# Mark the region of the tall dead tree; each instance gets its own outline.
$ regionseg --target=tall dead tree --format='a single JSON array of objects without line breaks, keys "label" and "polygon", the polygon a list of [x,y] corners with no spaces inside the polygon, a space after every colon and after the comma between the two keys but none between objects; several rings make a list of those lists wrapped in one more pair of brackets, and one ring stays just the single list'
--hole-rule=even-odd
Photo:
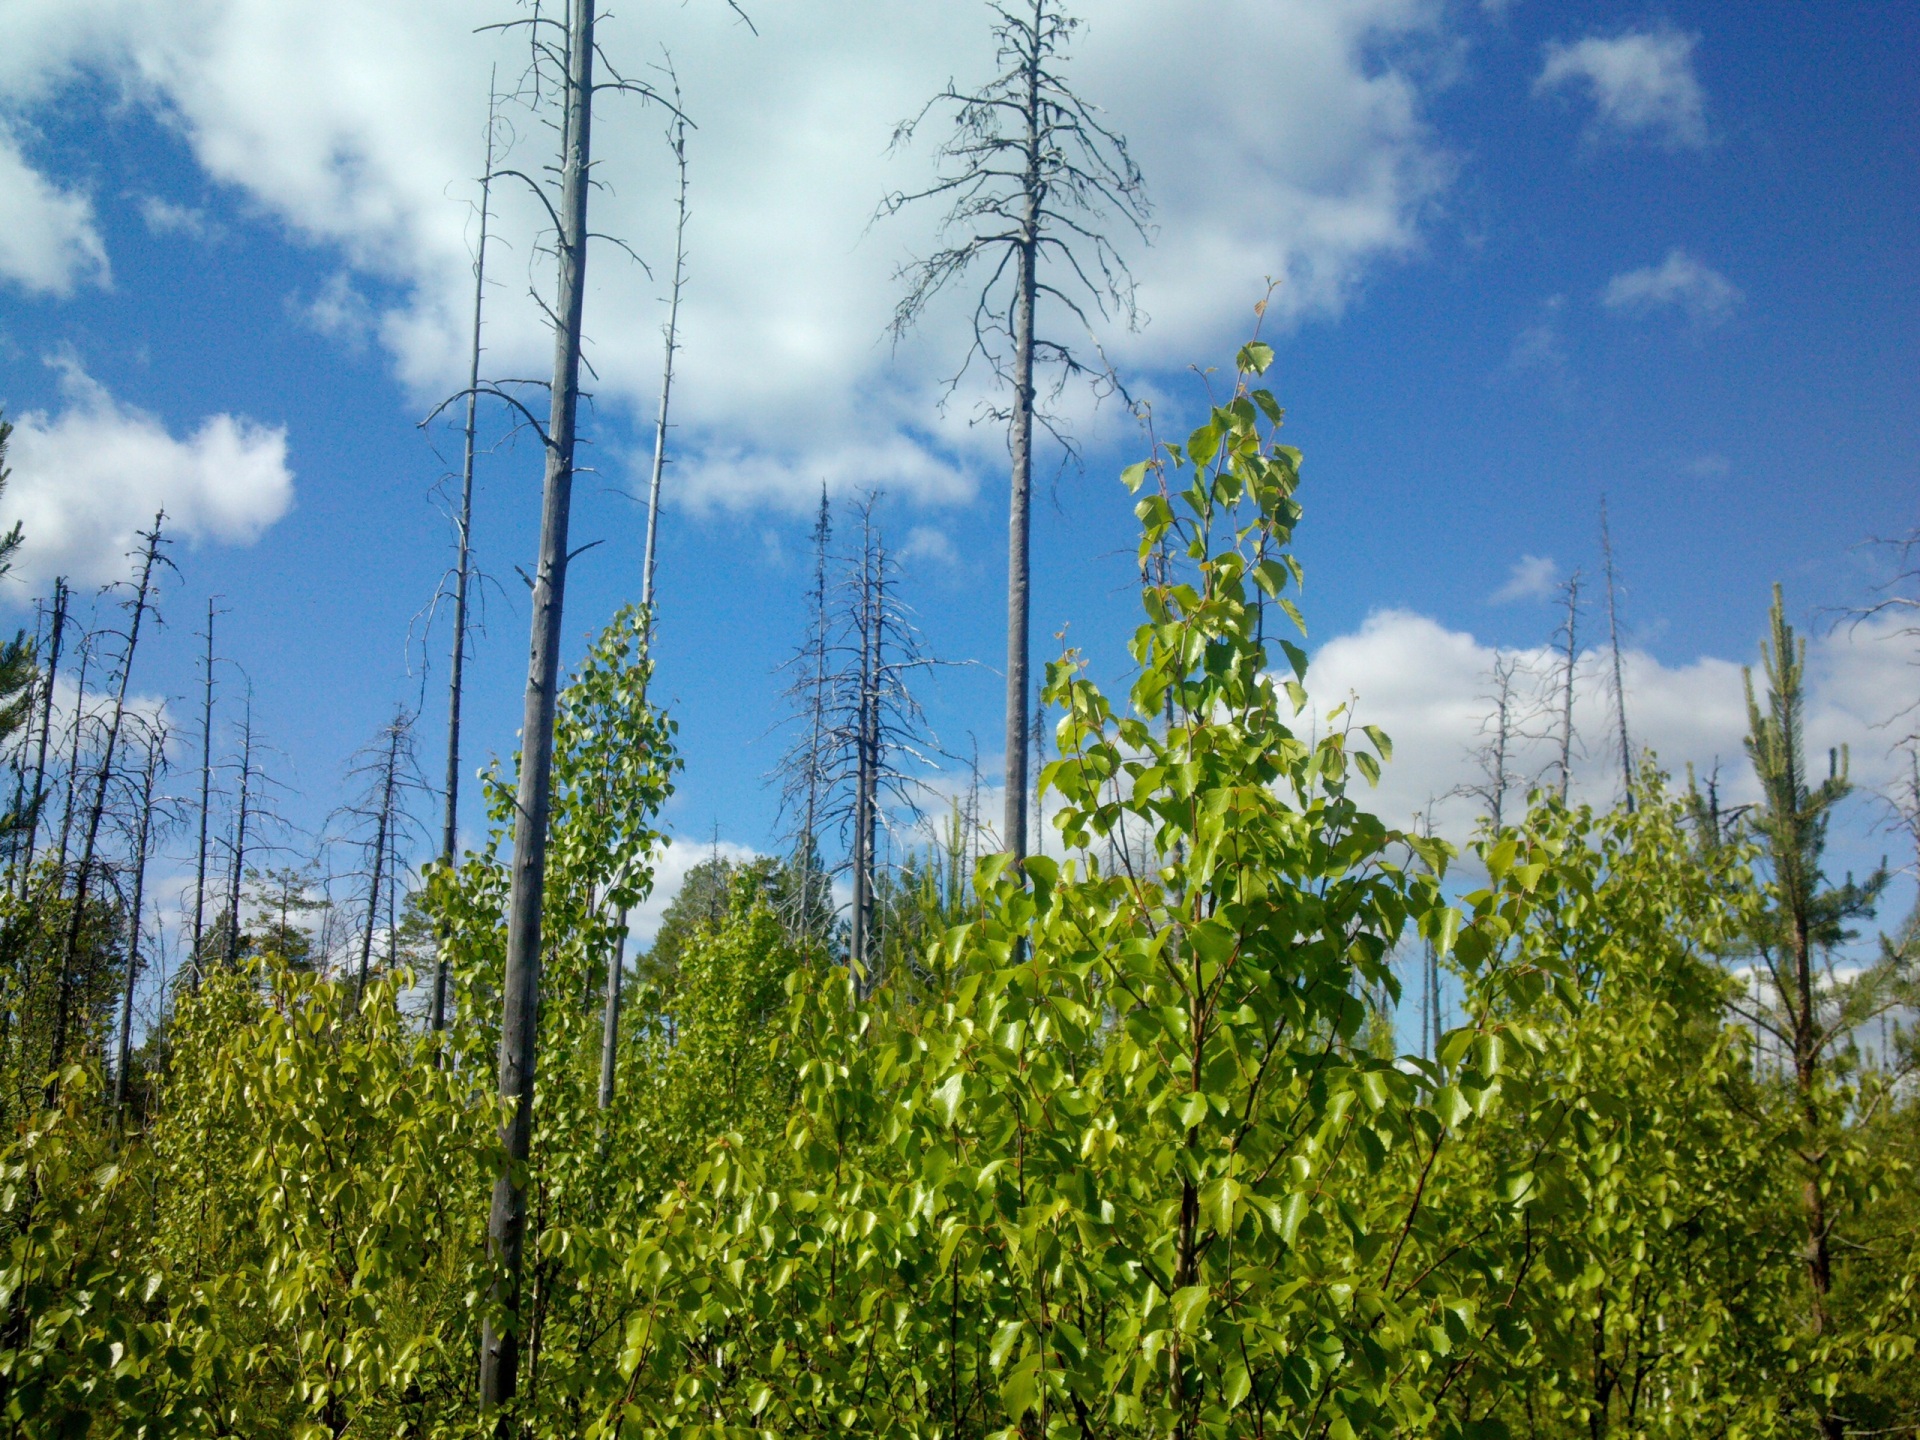
[{"label": "tall dead tree", "polygon": [[1144,242],[1148,209],[1142,177],[1123,140],[1063,80],[1067,47],[1079,24],[1058,0],[988,0],[1001,72],[978,90],[963,93],[950,85],[895,130],[895,147],[906,145],[931,113],[950,112],[954,129],[936,153],[936,180],[918,191],[892,193],[879,206],[879,215],[894,215],[916,201],[938,198],[947,204],[936,251],[901,270],[906,289],[891,326],[897,338],[915,326],[936,296],[980,266],[988,274],[972,310],[972,341],[949,389],[957,387],[976,358],[1012,393],[1008,405],[988,410],[989,418],[1007,423],[1011,461],[1005,731],[1006,781],[1004,846],[1018,859],[1027,851],[1031,492],[1034,425],[1059,433],[1036,403],[1036,369],[1056,370],[1055,394],[1074,375],[1102,376],[1038,316],[1045,303],[1085,335],[1093,330],[1086,307],[1136,323],[1132,280],[1124,259],[1101,229],[1102,222],[1115,215]]},{"label": "tall dead tree", "polygon": [[212,733],[215,669],[214,644],[215,600],[210,597],[208,603],[203,682],[202,755],[195,893],[191,952],[189,958],[189,984],[197,989],[201,977],[208,853],[212,766]]},{"label": "tall dead tree", "polygon": [[158,779],[165,769],[166,730],[157,724],[148,728],[138,795],[132,858],[133,880],[114,1078],[112,1109],[116,1124],[123,1124],[128,1093],[133,1002],[140,968],[144,894]]},{"label": "tall dead tree", "polygon": [[[385,728],[373,758],[375,769],[371,798],[373,802],[374,836],[370,849],[368,896],[353,997],[353,1009],[357,1013],[363,1004],[368,981],[374,933],[378,923],[384,873],[388,874],[389,856],[397,830],[396,800],[403,780],[402,766],[410,739],[412,720],[404,711],[397,711],[394,718]],[[390,954],[397,954],[395,903],[389,898]]]},{"label": "tall dead tree", "polygon": [[[441,861],[450,871],[456,862],[464,663],[468,639],[468,591],[470,576],[473,499],[485,288],[485,265],[495,153],[495,87],[490,79],[485,169],[483,174],[474,273],[469,379],[466,397],[461,491],[457,522],[457,548],[453,603],[453,638],[451,648]],[[437,941],[429,1026],[435,1034],[445,1031],[450,939],[444,931]]]},{"label": "tall dead tree", "polygon": [[241,940],[241,903],[254,768],[255,735],[251,720],[252,692],[249,682],[243,710],[237,810],[230,859],[227,918],[228,922],[223,959],[228,971],[237,967]]},{"label": "tall dead tree", "polygon": [[70,735],[70,746],[56,870],[56,884],[63,887],[70,853],[73,822],[78,811],[81,774],[80,760],[88,716],[86,682],[97,637],[90,629],[80,635],[76,673],[75,703]]},{"label": "tall dead tree", "polygon": [[1462,786],[1459,793],[1477,798],[1486,806],[1486,816],[1496,833],[1504,827],[1508,796],[1519,781],[1512,766],[1516,750],[1523,737],[1518,656],[1498,651],[1487,675],[1489,690],[1482,697],[1491,707],[1481,724],[1483,741],[1475,756],[1483,777],[1479,782]]},{"label": "tall dead tree", "polygon": [[1577,569],[1561,586],[1564,603],[1563,619],[1557,635],[1560,661],[1557,683],[1559,708],[1557,735],[1558,796],[1563,805],[1569,801],[1571,764],[1574,741],[1574,711],[1575,685],[1578,662],[1578,629],[1581,574]]},{"label": "tall dead tree", "polygon": [[20,887],[23,896],[29,884],[44,801],[47,754],[51,735],[61,646],[67,619],[68,590],[63,577],[56,577],[48,641],[48,656],[42,679],[41,711],[37,735],[33,790],[29,811],[29,823],[24,861],[21,868]]},{"label": "tall dead tree", "polygon": [[1606,499],[1601,499],[1600,522],[1613,687],[1626,810],[1631,814],[1636,806],[1635,785],[1635,769],[1628,729],[1623,661],[1618,625],[1617,586]]},{"label": "tall dead tree", "polygon": [[525,1169],[532,1146],[536,1028],[554,726],[576,438],[584,290],[587,257],[595,46],[595,0],[570,0],[563,40],[545,33],[555,22],[534,17],[534,46],[563,73],[560,205],[552,209],[558,270],[554,305],[555,356],[545,443],[541,538],[533,585],[528,674],[524,695],[521,756],[516,797],[499,1060],[499,1096],[506,1110],[501,1161],[493,1186],[487,1239],[497,1274],[483,1324],[480,1376],[480,1406],[491,1412],[511,1400],[518,1384],[522,1256],[526,1226]]},{"label": "tall dead tree", "polygon": [[59,1101],[60,1067],[65,1057],[66,1034],[71,1018],[71,993],[84,924],[99,834],[106,808],[118,743],[126,710],[126,698],[144,619],[153,605],[155,566],[166,563],[160,552],[165,512],[156,514],[152,529],[139,536],[144,542],[138,554],[138,577],[128,602],[129,624],[125,636],[94,792],[82,834],[82,848],[61,949],[48,1097],[50,1107]]},{"label": "tall dead tree", "polygon": [[816,918],[823,912],[827,879],[820,867],[821,815],[832,777],[830,661],[832,657],[832,628],[828,605],[828,564],[832,533],[830,503],[824,483],[811,537],[815,570],[808,594],[808,628],[801,647],[789,666],[795,677],[784,694],[800,732],[780,762],[781,807],[798,825],[792,840],[798,883],[790,929],[803,938],[826,938],[812,933]]},{"label": "tall dead tree", "polygon": [[[641,601],[649,668],[655,613],[655,574],[660,501],[667,454],[670,402],[676,352],[678,314],[685,281],[685,238],[688,215],[687,122],[679,104],[677,78],[673,86],[673,119],[666,137],[677,167],[675,258],[664,332],[664,356],[648,494],[641,591]],[[605,980],[598,1100],[601,1111],[609,1109],[614,1099],[627,934],[623,913],[615,953],[609,958]]]}]

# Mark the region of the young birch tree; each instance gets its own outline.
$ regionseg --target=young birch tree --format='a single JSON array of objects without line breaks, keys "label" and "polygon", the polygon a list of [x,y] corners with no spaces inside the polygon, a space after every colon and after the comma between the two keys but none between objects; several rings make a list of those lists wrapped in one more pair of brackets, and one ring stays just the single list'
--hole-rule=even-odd
[{"label": "young birch tree", "polygon": [[1003,845],[1018,859],[1026,856],[1028,809],[1031,483],[1034,427],[1053,428],[1036,401],[1036,370],[1055,370],[1054,395],[1074,375],[1101,377],[1063,335],[1068,325],[1090,337],[1089,305],[1103,317],[1137,323],[1132,280],[1124,258],[1100,227],[1113,216],[1145,241],[1148,207],[1142,177],[1122,138],[1064,80],[1065,53],[1079,23],[1058,0],[989,0],[1001,73],[977,90],[964,93],[950,85],[895,130],[895,147],[908,143],[929,114],[950,112],[954,129],[936,152],[936,179],[921,190],[894,192],[878,209],[889,217],[921,199],[947,203],[937,250],[900,272],[907,285],[891,326],[896,339],[914,327],[937,296],[972,273],[986,272],[972,310],[971,340],[953,386],[977,358],[1011,394],[1006,405],[988,410],[988,418],[1007,423],[1011,459],[1005,728],[1006,782]]}]

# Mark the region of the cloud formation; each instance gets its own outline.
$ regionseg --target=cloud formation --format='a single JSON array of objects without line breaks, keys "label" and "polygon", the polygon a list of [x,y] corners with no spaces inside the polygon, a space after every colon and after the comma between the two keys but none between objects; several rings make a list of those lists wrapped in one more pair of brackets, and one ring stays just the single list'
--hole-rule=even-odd
[{"label": "cloud formation", "polygon": [[121,578],[138,533],[164,508],[168,535],[192,543],[250,544],[288,511],[294,497],[285,430],[226,414],[209,417],[185,438],[176,438],[156,417],[118,402],[71,360],[59,361],[67,404],[57,416],[33,410],[17,417],[9,454],[12,477],[0,502],[0,526],[22,522],[25,538],[14,573],[32,585],[62,574],[80,584]]},{"label": "cloud formation", "polygon": [[108,285],[111,276],[106,249],[96,227],[92,200],[80,191],[60,188],[28,165],[13,136],[0,124],[0,215],[0,277],[30,294],[65,297],[84,284]]},{"label": "cloud formation", "polygon": [[[1486,806],[1461,788],[1483,782],[1477,753],[1484,744],[1491,671],[1499,658],[1517,661],[1520,705],[1515,718],[1512,806],[1519,807],[1530,784],[1557,782],[1560,656],[1546,646],[1505,651],[1413,611],[1387,610],[1372,614],[1357,632],[1332,639],[1314,652],[1307,682],[1318,714],[1354,695],[1357,720],[1381,726],[1394,742],[1395,757],[1366,803],[1391,823],[1406,823],[1430,807],[1439,833],[1464,839]],[[1635,751],[1654,751],[1662,768],[1684,781],[1685,765],[1693,763],[1703,782],[1718,767],[1721,797],[1728,804],[1750,803],[1759,796],[1742,744],[1747,725],[1740,664],[1712,656],[1673,666],[1638,648],[1623,655],[1629,736]],[[1808,753],[1849,745],[1855,781],[1866,791],[1895,783],[1897,764],[1884,723],[1911,699],[1913,646],[1890,622],[1809,634]],[[1580,655],[1575,672],[1573,797],[1608,805],[1620,790],[1618,733],[1607,657],[1590,649]]]},{"label": "cloud formation", "polygon": [[1679,248],[1671,249],[1659,266],[1644,266],[1612,277],[1599,297],[1604,307],[1617,313],[1642,314],[1666,308],[1679,308],[1694,325],[1705,327],[1720,324],[1744,301],[1743,293],[1723,276]]},{"label": "cloud formation", "polygon": [[[995,67],[984,7],[849,0],[831,7],[772,5],[756,8],[757,39],[716,3],[624,13],[599,34],[613,64],[641,76],[670,48],[693,119],[690,270],[676,392],[683,455],[674,499],[721,511],[769,501],[799,508],[817,488],[819,458],[844,464],[849,484],[879,483],[933,505],[968,497],[974,472],[999,468],[986,434],[963,434],[972,410],[961,396],[944,423],[929,418],[967,334],[966,300],[938,308],[897,354],[882,340],[896,295],[895,269],[932,245],[932,211],[870,226],[879,199],[930,177],[934,134],[890,158],[892,128],[946,83],[977,84]],[[476,34],[466,0],[423,0],[398,8],[371,0],[15,0],[0,87],[19,106],[51,103],[74,75],[103,74],[168,120],[209,178],[339,258],[377,307],[368,327],[417,401],[430,402],[460,387],[470,289],[470,233],[490,65],[509,83],[525,55],[518,38]],[[1223,0],[1204,15],[1155,0],[1107,0],[1076,39],[1070,78],[1132,142],[1165,227],[1155,248],[1128,247],[1150,324],[1140,335],[1104,334],[1108,355],[1135,372],[1208,361],[1239,341],[1267,276],[1281,279],[1275,323],[1340,313],[1376,266],[1417,250],[1424,206],[1448,181],[1451,163],[1423,124],[1418,63],[1391,59],[1436,38],[1442,11],[1425,0]],[[657,261],[672,250],[664,115],[608,96],[596,125],[595,227]],[[608,245],[589,264],[588,325],[598,407],[647,416],[659,381],[661,286]],[[496,187],[496,287],[488,324],[488,365],[502,375],[538,375],[552,348],[526,289],[549,284],[537,203],[511,184]],[[544,127],[511,114],[521,142],[508,161],[538,174],[550,142]],[[884,458],[892,479],[858,460]]]},{"label": "cloud formation", "polygon": [[1489,597],[1491,602],[1498,604],[1547,598],[1553,593],[1560,576],[1559,566],[1552,558],[1526,554],[1515,562],[1505,583]]},{"label": "cloud formation", "polygon": [[1586,91],[1596,110],[1588,133],[1590,140],[1643,141],[1671,150],[1704,149],[1709,143],[1705,93],[1693,69],[1693,54],[1700,38],[1665,26],[1648,30],[1630,30],[1612,38],[1588,37],[1572,43],[1555,41],[1547,44],[1543,67],[1533,86],[1537,95],[1570,87]]}]

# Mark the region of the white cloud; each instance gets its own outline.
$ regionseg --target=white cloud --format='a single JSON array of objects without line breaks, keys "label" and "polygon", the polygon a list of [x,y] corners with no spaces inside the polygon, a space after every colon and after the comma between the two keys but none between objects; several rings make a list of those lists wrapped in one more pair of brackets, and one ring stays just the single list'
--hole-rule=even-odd
[{"label": "white cloud", "polygon": [[[1554,781],[1557,746],[1553,684],[1560,658],[1545,647],[1505,652],[1426,616],[1396,610],[1376,612],[1356,631],[1318,647],[1308,675],[1316,714],[1356,694],[1357,721],[1379,725],[1394,742],[1395,757],[1368,803],[1390,823],[1406,823],[1432,803],[1438,830],[1456,840],[1466,836],[1483,804],[1455,792],[1480,778],[1474,756],[1484,741],[1489,672],[1502,654],[1519,660],[1526,686],[1516,751],[1517,807],[1528,783]],[[1637,648],[1624,654],[1629,734],[1635,748],[1654,750],[1663,769],[1680,778],[1691,761],[1703,780],[1717,767],[1726,804],[1750,803],[1758,795],[1742,744],[1747,724],[1739,662],[1710,656],[1672,666]],[[1889,622],[1809,635],[1808,753],[1822,756],[1829,746],[1850,746],[1855,782],[1868,790],[1894,781],[1893,734],[1880,726],[1914,694],[1913,646]],[[1619,792],[1618,742],[1607,662],[1597,651],[1587,651],[1576,668],[1573,796],[1610,804]]]},{"label": "white cloud", "polygon": [[32,410],[17,417],[9,455],[13,476],[0,500],[0,525],[21,521],[26,535],[14,573],[32,584],[61,573],[82,584],[122,577],[137,533],[164,507],[168,535],[194,543],[250,544],[287,511],[294,498],[285,431],[226,414],[209,417],[189,436],[177,439],[156,417],[120,403],[69,359],[61,361],[66,407],[56,416]]},{"label": "white cloud", "polygon": [[653,887],[648,898],[629,914],[630,947],[643,949],[652,943],[668,907],[679,892],[690,870],[714,858],[716,851],[723,860],[739,864],[758,858],[759,851],[731,841],[668,840],[656,855]]},{"label": "white cloud", "polygon": [[1544,66],[1533,87],[1538,95],[1571,85],[1586,89],[1596,107],[1591,139],[1646,140],[1668,149],[1703,149],[1709,143],[1704,91],[1693,69],[1693,52],[1700,37],[1665,27],[1627,32],[1611,38],[1588,37],[1573,43],[1553,42],[1546,47]]},{"label": "white cloud", "polygon": [[1515,562],[1506,581],[1490,598],[1492,603],[1505,603],[1523,600],[1545,599],[1552,594],[1559,580],[1560,572],[1558,565],[1552,558],[1527,554]]},{"label": "white cloud", "polygon": [[203,241],[219,238],[223,233],[222,228],[209,220],[204,210],[171,202],[160,196],[149,194],[138,197],[138,203],[142,218],[150,233],[159,236],[182,236]]},{"label": "white cloud", "polygon": [[918,525],[910,530],[906,541],[898,553],[903,560],[921,560],[943,567],[954,567],[960,563],[960,558],[947,534],[934,526]]},{"label": "white cloud", "polygon": [[1720,324],[1743,302],[1742,292],[1718,273],[1679,248],[1673,248],[1658,266],[1645,266],[1612,277],[1600,295],[1601,303],[1609,310],[1622,313],[1642,314],[1669,307],[1680,308],[1695,325],[1704,327]]},{"label": "white cloud", "polygon": [[0,277],[30,293],[66,297],[82,284],[109,285],[111,276],[105,247],[95,225],[92,201],[85,193],[58,187],[28,165],[12,135],[0,124],[0,212],[6,216],[0,227]]},{"label": "white cloud", "polygon": [[[961,354],[966,305],[943,306],[896,358],[882,339],[897,291],[892,272],[931,243],[931,211],[868,228],[879,198],[928,177],[932,136],[894,159],[885,153],[894,124],[947,82],[985,79],[994,66],[984,7],[857,0],[825,8],[772,0],[755,8],[756,39],[718,3],[650,9],[605,25],[600,38],[616,65],[640,75],[670,47],[693,115],[691,262],[677,390],[683,462],[675,473],[697,508],[807,504],[821,477],[791,438],[800,430],[855,483],[945,504],[972,495],[966,456],[984,456],[991,435],[962,436],[969,410],[933,419],[941,379]],[[106,73],[178,129],[207,175],[376,282],[375,334],[418,401],[459,388],[469,300],[469,233],[489,65],[517,74],[520,41],[476,33],[466,0],[423,0],[400,8],[373,0],[14,0],[0,86],[17,107],[49,103],[74,73]],[[1228,0],[1220,5],[1109,0],[1076,41],[1071,77],[1133,142],[1163,225],[1157,248],[1132,251],[1151,326],[1140,336],[1109,336],[1109,353],[1134,369],[1213,361],[1243,336],[1266,276],[1282,279],[1275,322],[1340,313],[1376,265],[1417,250],[1422,206],[1448,181],[1448,163],[1423,124],[1416,70],[1388,58],[1436,34],[1442,10],[1428,0]],[[672,219],[661,114],[608,97],[595,131],[599,164],[594,225],[657,261],[669,252]],[[648,414],[659,373],[659,286],[610,246],[589,267],[588,325],[598,404]],[[499,188],[488,368],[538,376],[551,353],[526,282],[548,283],[535,203],[511,183]],[[520,117],[519,165],[543,166],[548,132]],[[935,446],[908,427],[945,425]]]}]

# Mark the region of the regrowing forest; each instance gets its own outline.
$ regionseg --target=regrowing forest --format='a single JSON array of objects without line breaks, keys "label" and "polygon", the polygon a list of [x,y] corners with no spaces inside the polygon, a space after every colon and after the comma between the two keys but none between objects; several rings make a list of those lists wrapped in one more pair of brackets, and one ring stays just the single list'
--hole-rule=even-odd
[{"label": "regrowing forest", "polygon": [[[0,732],[10,766],[0,907],[0,1418],[15,1437],[839,1436],[990,1437],[1820,1437],[1914,1435],[1920,1422],[1920,1102],[1914,1036],[1920,919],[1891,904],[1906,854],[1863,876],[1830,860],[1850,759],[1808,744],[1806,647],[1780,594],[1754,621],[1745,738],[1757,804],[1635,748],[1613,639],[1617,804],[1578,803],[1569,791],[1579,590],[1568,593],[1562,672],[1496,675],[1479,827],[1461,844],[1370,809],[1393,737],[1310,689],[1295,529],[1312,523],[1311,466],[1291,444],[1256,275],[1238,353],[1198,357],[1182,406],[1139,406],[1093,336],[1134,320],[1127,256],[1165,225],[1125,141],[1072,76],[1073,17],[1058,0],[993,0],[999,73],[960,78],[899,127],[901,188],[874,199],[877,227],[908,211],[938,216],[941,245],[898,276],[897,336],[952,298],[973,317],[953,372],[986,383],[1009,461],[1004,814],[925,792],[920,685],[932,671],[872,496],[821,496],[778,742],[783,854],[696,865],[649,946],[630,941],[630,916],[652,893],[679,763],[650,644],[676,588],[650,529],[665,484],[684,254],[651,258],[669,294],[643,574],[576,664],[564,664],[570,511],[591,375],[594,162],[638,109],[665,119],[684,235],[695,109],[665,68],[637,79],[604,62],[592,0],[511,12],[526,76],[494,101],[525,130],[518,148],[487,146],[484,193],[538,192],[551,380],[490,379],[480,349],[489,210],[481,203],[468,383],[433,418],[465,435],[452,584],[444,775],[423,744],[440,715],[402,711],[358,753],[341,829],[355,866],[330,892],[257,838],[275,799],[239,693],[219,686],[220,724],[240,723],[237,784],[215,783],[216,611],[204,615],[204,692],[164,714],[138,704],[141,659],[179,565],[163,513],[96,605],[60,582],[0,657]],[[1097,683],[1115,657],[1031,653],[1034,480],[1064,443],[1067,392],[1136,411],[1136,459],[1088,490],[1137,516],[1137,583],[1123,685]],[[495,413],[542,456],[540,533],[521,537],[531,629],[518,751],[477,773],[461,731],[476,423]],[[157,971],[161,846],[190,857],[172,971]],[[1521,774],[1507,754],[1526,686],[1559,763]],[[1911,541],[1903,580],[1860,603],[1920,623]],[[478,847],[459,845],[462,790],[487,816]],[[1892,799],[1920,843],[1920,787]]]}]

